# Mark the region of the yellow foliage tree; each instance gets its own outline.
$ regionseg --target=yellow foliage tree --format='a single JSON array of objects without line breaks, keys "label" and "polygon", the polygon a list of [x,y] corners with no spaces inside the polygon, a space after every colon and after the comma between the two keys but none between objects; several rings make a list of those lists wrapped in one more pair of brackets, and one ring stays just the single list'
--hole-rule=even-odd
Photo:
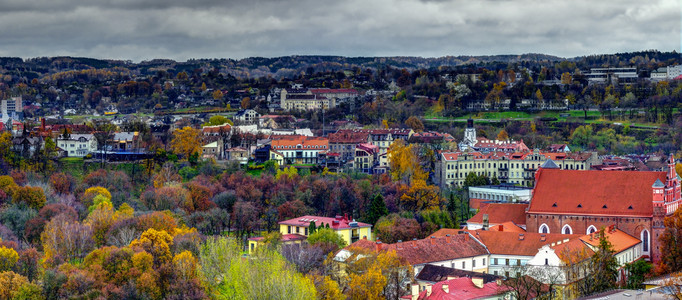
[{"label": "yellow foliage tree", "polygon": [[323,300],[343,300],[347,298],[342,292],[340,287],[338,283],[330,278],[330,276],[321,276],[312,276],[311,279],[315,282],[318,295],[318,299]]},{"label": "yellow foliage tree", "polygon": [[219,90],[215,90],[212,94],[213,99],[215,100],[219,100],[223,98],[223,93]]},{"label": "yellow foliage tree", "polygon": [[393,142],[389,148],[388,152],[388,156],[390,167],[390,172],[393,179],[397,181],[401,181],[410,184],[414,181],[419,180],[426,180],[428,177],[427,171],[426,173],[421,166],[415,150],[414,145],[406,145],[405,140],[399,139]]},{"label": "yellow foliage tree", "polygon": [[383,289],[387,282],[387,279],[383,275],[380,268],[377,266],[373,266],[362,274],[350,274],[350,299],[365,300],[374,300],[385,299],[382,295]]},{"label": "yellow foliage tree", "polygon": [[197,259],[193,256],[191,252],[187,251],[184,251],[175,255],[173,259],[173,264],[178,274],[181,278],[185,280],[189,280],[193,279],[197,277]]},{"label": "yellow foliage tree", "polygon": [[18,188],[18,186],[14,181],[12,177],[5,175],[4,176],[0,176],[0,190],[2,190],[7,196],[12,197],[13,197],[14,193]]},{"label": "yellow foliage tree", "polygon": [[401,203],[404,208],[411,211],[426,210],[440,207],[441,201],[442,199],[439,194],[439,188],[433,185],[429,185],[423,180],[415,180],[406,193],[400,197]]},{"label": "yellow foliage tree", "polygon": [[105,188],[100,186],[97,186],[86,189],[81,199],[81,203],[85,206],[88,207],[92,205],[95,197],[98,195],[100,195],[110,200],[112,198],[111,193]]},{"label": "yellow foliage tree", "polygon": [[509,139],[508,133],[503,129],[498,133],[497,138],[497,140],[505,141]]},{"label": "yellow foliage tree", "polygon": [[28,279],[25,277],[15,273],[11,271],[0,272],[0,299],[12,299],[20,288],[24,284],[28,283]]},{"label": "yellow foliage tree", "polygon": [[171,261],[172,257],[170,249],[170,245],[172,242],[172,238],[165,230],[158,231],[152,228],[149,228],[137,239],[130,243],[131,247],[139,247],[151,254],[154,258],[154,263],[158,266]]},{"label": "yellow foliage tree", "polygon": [[194,153],[200,153],[201,149],[201,136],[199,130],[187,126],[181,129],[178,129],[174,132],[172,141],[171,142],[171,146],[174,152],[182,155],[187,158]]},{"label": "yellow foliage tree", "polygon": [[0,271],[8,271],[12,269],[16,264],[18,260],[18,254],[14,249],[5,247],[4,246],[0,246]]}]

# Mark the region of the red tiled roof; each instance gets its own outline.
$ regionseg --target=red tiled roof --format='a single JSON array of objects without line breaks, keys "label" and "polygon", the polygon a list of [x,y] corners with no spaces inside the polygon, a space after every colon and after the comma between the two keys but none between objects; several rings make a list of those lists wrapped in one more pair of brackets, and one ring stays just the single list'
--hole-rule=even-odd
[{"label": "red tiled roof", "polygon": [[226,123],[222,125],[208,126],[206,126],[202,127],[202,132],[205,133],[220,133],[221,130],[228,132],[231,130],[231,125],[227,123]]},{"label": "red tiled roof", "polygon": [[594,254],[594,251],[589,247],[580,239],[574,239],[567,242],[559,244],[555,244],[552,248],[554,249],[556,255],[564,262],[573,263],[581,261],[590,257]]},{"label": "red tiled roof", "polygon": [[[281,135],[277,136],[271,136],[271,145],[273,149],[276,149],[281,151],[286,150],[324,150],[328,149],[329,141],[327,138],[319,137],[312,137],[297,135]],[[301,144],[301,149],[296,147]]]},{"label": "red tiled roof", "polygon": [[351,130],[339,130],[335,133],[331,133],[327,135],[330,143],[350,143],[355,144],[360,143],[367,142],[369,133],[365,132],[358,132]]},{"label": "red tiled roof", "polygon": [[612,226],[601,231],[596,232],[589,235],[585,235],[580,238],[582,241],[594,247],[598,247],[600,242],[599,235],[603,232],[608,240],[612,245],[615,253],[619,253],[625,250],[637,245],[641,243],[640,240]]},{"label": "red tiled roof", "polygon": [[[357,222],[357,227],[351,227],[350,224],[352,221],[340,216],[335,217],[337,218],[314,216],[308,215],[304,216],[279,222],[279,224],[285,225],[300,226],[309,226],[312,220],[317,227],[323,226],[325,224],[329,224],[330,228],[335,230],[366,227],[371,227],[372,225],[367,223]],[[339,221],[336,224],[335,221]]]},{"label": "red tiled roof", "polygon": [[579,239],[582,235],[547,234],[530,232],[522,233],[491,231],[476,230],[469,232],[476,238],[480,240],[484,244],[492,254],[518,255],[523,256],[535,256],[540,248],[544,245],[561,241],[568,239]]},{"label": "red tiled roof", "polygon": [[[477,287],[470,278],[461,277],[453,279],[439,282],[431,286],[431,294],[427,296],[428,291],[426,290],[422,291],[417,299],[439,300],[444,299],[451,300],[462,300],[488,298],[497,295],[505,294],[509,288],[501,285],[495,281],[484,284],[482,287]],[[443,285],[447,285],[448,292],[445,292]]]},{"label": "red tiled roof", "polygon": [[527,213],[540,213],[598,215],[651,216],[653,212],[652,197],[652,185],[658,179],[665,183],[666,179],[666,172],[618,171],[586,171],[551,169],[541,169],[535,174],[539,175],[529,209]]},{"label": "red tiled roof", "polygon": [[457,234],[457,235],[442,237],[435,237],[419,240],[402,242],[393,244],[381,244],[363,239],[356,242],[345,248],[358,247],[369,250],[378,251],[395,251],[398,256],[404,259],[411,265],[415,265],[476,256],[488,254],[488,251],[477,240],[472,238],[467,234]]},{"label": "red tiled roof", "polygon": [[510,221],[522,225],[526,223],[526,210],[529,206],[527,204],[507,203],[490,203],[482,208],[479,212],[467,221],[467,223],[472,223],[483,224],[483,215],[486,214],[488,215],[489,224],[498,224]]}]

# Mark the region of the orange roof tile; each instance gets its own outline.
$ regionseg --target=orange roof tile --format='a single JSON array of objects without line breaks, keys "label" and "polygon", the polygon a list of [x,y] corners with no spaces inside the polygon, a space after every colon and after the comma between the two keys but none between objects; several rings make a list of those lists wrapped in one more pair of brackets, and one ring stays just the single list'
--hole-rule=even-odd
[{"label": "orange roof tile", "polygon": [[541,169],[535,174],[539,174],[539,178],[536,184],[528,213],[542,213],[596,215],[606,215],[651,216],[653,212],[652,197],[652,186],[656,180],[666,181],[666,172],[618,171],[586,171],[551,169]]},{"label": "orange roof tile", "polygon": [[619,253],[625,250],[637,245],[641,243],[640,240],[612,226],[610,228],[606,228],[590,235],[585,235],[580,238],[582,241],[594,247],[598,247],[600,242],[599,234],[605,234],[607,239],[612,245],[615,253]]},{"label": "orange roof tile", "polygon": [[539,233],[521,233],[507,232],[491,231],[475,230],[470,232],[474,237],[478,239],[484,244],[492,254],[518,255],[523,256],[534,256],[543,245],[554,243],[568,239],[579,239],[582,235],[547,234]]},{"label": "orange roof tile", "polygon": [[526,221],[526,209],[528,208],[528,204],[507,203],[490,203],[482,208],[479,212],[467,221],[467,223],[472,223],[483,224],[483,215],[486,214],[488,215],[489,224],[498,224],[511,221],[517,224],[525,225]]}]

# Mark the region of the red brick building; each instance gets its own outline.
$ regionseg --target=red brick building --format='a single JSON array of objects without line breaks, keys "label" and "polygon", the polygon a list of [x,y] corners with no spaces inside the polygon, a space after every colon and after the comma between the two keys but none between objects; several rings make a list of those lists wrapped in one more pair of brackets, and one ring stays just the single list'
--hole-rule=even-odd
[{"label": "red brick building", "polygon": [[589,234],[609,225],[614,225],[619,229],[642,240],[642,254],[655,262],[659,261],[660,255],[658,237],[664,231],[663,218],[673,213],[680,206],[680,178],[675,171],[673,158],[671,156],[668,172],[616,171],[595,171],[561,170],[553,167],[551,163],[546,164],[536,172],[536,185],[531,203],[526,215],[526,224],[528,232],[575,234]]}]

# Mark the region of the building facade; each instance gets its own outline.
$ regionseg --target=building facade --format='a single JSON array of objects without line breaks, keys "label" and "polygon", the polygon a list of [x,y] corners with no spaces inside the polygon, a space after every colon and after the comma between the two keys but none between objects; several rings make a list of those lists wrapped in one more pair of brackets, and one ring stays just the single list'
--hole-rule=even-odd
[{"label": "building facade", "polygon": [[97,142],[93,134],[67,134],[66,136],[62,135],[58,136],[57,141],[57,146],[62,149],[66,152],[67,156],[72,157],[83,157],[90,153],[97,151]]},{"label": "building facade", "polygon": [[589,234],[612,225],[630,235],[637,237],[642,241],[641,248],[642,256],[654,262],[659,262],[661,255],[658,240],[664,229],[663,219],[672,214],[680,206],[680,178],[675,171],[674,159],[670,157],[669,171],[661,172],[627,171],[587,171],[565,170],[553,168],[542,168],[536,175],[537,184],[526,217],[526,224],[528,232],[575,234]]}]

